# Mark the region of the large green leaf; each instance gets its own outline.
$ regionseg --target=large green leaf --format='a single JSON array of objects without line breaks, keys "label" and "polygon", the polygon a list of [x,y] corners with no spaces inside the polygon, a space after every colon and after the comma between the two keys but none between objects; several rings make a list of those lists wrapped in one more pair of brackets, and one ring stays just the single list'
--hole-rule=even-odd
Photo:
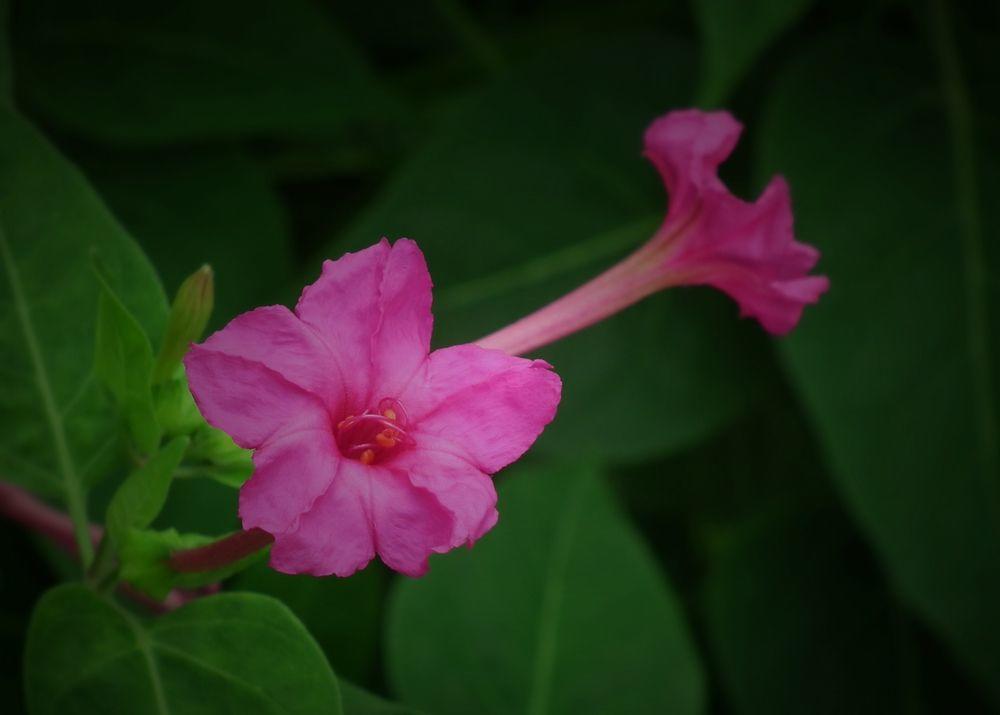
[{"label": "large green leaf", "polygon": [[171,294],[202,264],[208,263],[214,267],[212,325],[219,327],[239,313],[265,303],[277,301],[291,277],[292,251],[284,208],[264,171],[243,154],[229,149],[207,153],[176,152],[169,157],[140,153],[82,153],[79,161],[115,213],[153,260]]},{"label": "large green leaf", "polygon": [[205,713],[332,714],[342,712],[336,679],[314,641],[286,607],[272,599],[255,594],[231,593],[200,599],[148,624],[81,585],[65,585],[48,592],[37,605],[30,624],[26,652],[26,692],[31,715],[125,712],[135,715],[159,715]]},{"label": "large green leaf", "polygon": [[240,590],[259,592],[281,599],[302,621],[326,653],[331,664],[339,675],[365,685],[373,684],[377,666],[385,594],[388,583],[386,570],[375,564],[349,578],[317,578],[305,575],[289,575],[280,573],[261,563],[235,577],[232,586]]},{"label": "large green leaf", "polygon": [[0,225],[4,231],[0,241],[0,372],[0,470],[4,478],[49,494],[59,494],[70,483],[99,477],[102,458],[112,452],[116,435],[113,412],[105,402],[91,370],[99,288],[90,267],[92,250],[98,254],[116,295],[149,335],[158,336],[165,320],[166,302],[159,281],[144,255],[116,222],[79,173],[26,122],[8,109],[0,109]]},{"label": "large green leaf", "polygon": [[340,131],[361,120],[391,117],[393,107],[359,54],[317,4],[303,0],[290,0],[277,5],[261,0],[204,3],[192,0],[155,5],[120,1],[92,6],[61,0],[38,0],[22,5],[15,48],[23,92],[28,104],[62,127],[110,142],[143,143],[268,134],[292,134]]},{"label": "large green leaf", "polygon": [[703,37],[701,79],[699,97],[701,104],[712,106],[724,101],[736,85],[751,68],[758,57],[781,33],[796,22],[816,0],[692,0]]},{"label": "large green leaf", "polygon": [[[963,194],[954,181],[945,110],[933,82],[937,72],[924,53],[874,40],[840,36],[796,61],[779,80],[760,132],[763,172],[784,171],[792,184],[800,237],[824,251],[822,269],[830,275],[833,289],[785,345],[788,366],[812,414],[842,493],[883,559],[900,594],[1000,696],[1000,557],[996,416],[997,404],[997,291],[976,284],[973,277],[982,270],[994,283],[1000,264],[994,241],[981,245],[1000,230],[998,203]],[[974,157],[979,163],[967,177],[988,198],[1000,185],[997,142],[981,144]],[[970,234],[962,213],[971,210],[982,220],[982,235]],[[969,252],[985,248],[984,264]]]},{"label": "large green leaf", "polygon": [[[478,339],[553,299],[647,240],[662,217],[666,197],[656,174],[639,155],[644,127],[661,112],[685,103],[690,94],[690,54],[674,40],[641,36],[615,40],[592,40],[585,49],[551,50],[542,62],[529,65],[505,81],[464,99],[448,112],[435,134],[405,163],[380,196],[341,240],[327,248],[328,256],[375,242],[381,235],[413,237],[426,254],[435,284],[436,342],[441,345]],[[564,389],[559,418],[546,432],[537,449],[574,455],[589,454],[635,459],[695,440],[732,418],[746,403],[752,361],[743,343],[756,337],[754,328],[736,323],[736,310],[726,300],[705,290],[660,295],[618,317],[541,352],[564,378]]]},{"label": "large green leaf", "polygon": [[501,524],[471,550],[434,558],[430,574],[419,580],[401,581],[391,604],[388,626],[388,664],[391,683],[405,702],[434,713],[532,714],[555,713],[698,713],[703,705],[703,686],[700,666],[679,607],[650,553],[618,510],[600,476],[589,469],[563,468],[513,473],[500,489]]},{"label": "large green leaf", "polygon": [[721,678],[734,713],[774,715],[808,713],[884,713],[905,711],[899,650],[905,616],[892,612],[895,607],[861,551],[848,537],[841,518],[796,504],[796,511],[773,514],[716,533],[710,567],[705,584],[706,616],[710,641],[717,658]]},{"label": "large green leaf", "polygon": [[341,679],[339,684],[344,715],[419,715],[418,712],[402,705],[388,701]]}]

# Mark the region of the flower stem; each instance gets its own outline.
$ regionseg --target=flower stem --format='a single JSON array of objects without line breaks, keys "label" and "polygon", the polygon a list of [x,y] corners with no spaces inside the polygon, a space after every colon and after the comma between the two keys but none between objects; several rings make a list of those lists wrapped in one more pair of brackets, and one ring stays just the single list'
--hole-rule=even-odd
[{"label": "flower stem", "polygon": [[504,328],[476,341],[480,347],[501,350],[511,355],[522,355],[588,327],[630,306],[643,298],[672,284],[676,278],[660,267],[663,242],[646,244],[614,266],[562,297]]},{"label": "flower stem", "polygon": [[174,552],[168,561],[172,569],[181,573],[198,573],[218,570],[249,556],[271,544],[275,540],[272,535],[258,528],[245,531],[239,531],[200,547]]}]

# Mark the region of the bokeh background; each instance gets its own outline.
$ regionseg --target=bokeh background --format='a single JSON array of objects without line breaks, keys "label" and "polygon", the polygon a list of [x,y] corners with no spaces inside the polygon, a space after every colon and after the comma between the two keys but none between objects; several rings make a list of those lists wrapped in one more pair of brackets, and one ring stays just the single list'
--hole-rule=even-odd
[{"label": "bokeh background", "polygon": [[[59,149],[148,256],[169,296],[203,262],[215,270],[214,328],[260,303],[291,303],[328,257],[371,244],[382,236],[415,238],[426,254],[435,283],[436,345],[475,340],[562,293],[641,243],[662,218],[667,199],[656,173],[640,156],[642,130],[672,107],[728,108],[747,125],[743,140],[721,173],[737,194],[752,198],[777,171],[791,182],[798,238],[819,247],[833,288],[787,339],[771,339],[724,297],[702,288],[669,291],[541,352],[565,379],[560,416],[522,463],[499,475],[501,522],[474,550],[433,557],[430,575],[414,582],[374,565],[347,580],[281,576],[259,565],[225,585],[284,599],[320,644],[338,677],[424,713],[977,713],[1000,706],[1000,343],[1000,101],[1000,7],[997,3],[792,0],[593,1],[427,0],[342,3],[193,0],[160,3],[6,0],[0,52],[0,95]],[[49,545],[8,523],[0,523],[0,710],[22,711],[21,656],[31,604],[71,568]],[[70,195],[13,183],[3,164],[31,162],[40,139],[4,120],[0,135],[0,213],[31,217],[61,236],[100,234]],[[216,481],[177,479],[159,525],[215,535],[236,527],[236,492]],[[7,400],[2,419],[8,434],[34,408]],[[37,248],[71,275],[71,252],[48,240]],[[98,515],[116,484],[96,480],[91,512]],[[0,478],[15,478],[19,464],[5,452]],[[14,330],[6,282],[1,327]],[[88,361],[92,349],[85,333],[72,360]],[[65,284],[45,287],[55,305]],[[123,701],[120,712],[146,712]]]}]

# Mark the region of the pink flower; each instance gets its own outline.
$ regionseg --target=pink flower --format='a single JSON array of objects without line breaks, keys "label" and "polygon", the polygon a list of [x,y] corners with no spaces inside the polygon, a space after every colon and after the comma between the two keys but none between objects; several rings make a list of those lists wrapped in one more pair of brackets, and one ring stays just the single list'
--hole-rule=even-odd
[{"label": "pink flower", "polygon": [[384,238],[378,245],[324,264],[321,278],[304,290],[294,312],[280,306],[263,307],[240,316],[188,353],[185,362],[192,393],[207,422],[227,432],[240,446],[254,450],[254,474],[240,491],[240,515],[245,529],[259,528],[275,536],[270,565],[281,572],[346,576],[365,566],[376,554],[394,570],[416,577],[427,571],[429,555],[476,541],[497,522],[496,495],[490,475],[522,456],[554,416],[562,384],[550,365],[467,344],[429,352],[432,327],[431,280],[418,245],[405,239],[390,245]]},{"label": "pink flower", "polygon": [[795,242],[788,187],[782,177],[775,177],[754,204],[733,196],[717,176],[717,168],[733,151],[743,127],[727,112],[674,111],[654,121],[645,134],[645,155],[658,168],[670,196],[666,219],[651,239],[627,258],[576,290],[511,325],[477,342],[481,346],[522,354],[602,320],[653,293],[671,286],[705,284],[718,288],[737,301],[743,314],[756,318],[770,333],[785,334],[796,326],[806,304],[815,303],[830,285],[827,277],[806,275],[818,261],[819,253],[814,247]]},{"label": "pink flower", "polygon": [[650,246],[663,252],[662,269],[670,275],[670,284],[707,284],[718,288],[736,300],[743,314],[756,318],[770,333],[785,334],[796,326],[806,303],[814,303],[830,287],[827,277],[807,275],[820,258],[817,249],[795,241],[788,186],[782,177],[774,177],[754,204],[734,197],[717,176],[718,166],[732,153],[743,127],[729,113],[687,110],[672,112],[654,122],[645,133],[645,156],[658,168],[670,195],[667,219],[652,240]]}]

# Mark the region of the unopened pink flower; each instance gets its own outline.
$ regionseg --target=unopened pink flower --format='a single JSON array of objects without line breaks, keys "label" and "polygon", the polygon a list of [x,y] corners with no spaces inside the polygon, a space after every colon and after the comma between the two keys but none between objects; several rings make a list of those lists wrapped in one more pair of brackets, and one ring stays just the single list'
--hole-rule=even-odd
[{"label": "unopened pink flower", "polygon": [[733,196],[717,175],[717,168],[733,151],[743,127],[729,113],[692,110],[674,111],[654,121],[645,133],[645,155],[658,168],[669,194],[669,205],[665,221],[648,242],[617,265],[549,305],[476,343],[520,355],[601,320],[653,293],[671,286],[705,284],[723,291],[737,302],[743,315],[755,317],[770,333],[785,334],[796,326],[806,304],[815,303],[830,285],[827,277],[807,275],[820,258],[817,249],[795,241],[788,186],[781,177],[775,177],[755,202],[749,203]]},{"label": "unopened pink flower", "polygon": [[346,576],[365,566],[376,554],[391,568],[414,577],[427,571],[429,555],[476,541],[497,522],[496,495],[490,476],[522,455],[554,417],[562,386],[551,365],[468,344],[431,351],[431,280],[418,245],[404,238],[391,245],[384,239],[375,246],[325,263],[320,278],[304,290],[294,312],[280,306],[263,307],[240,316],[188,353],[185,362],[192,393],[207,422],[227,432],[241,447],[253,449],[254,474],[240,491],[240,515],[245,529],[259,528],[275,536],[270,565],[281,572]]}]

